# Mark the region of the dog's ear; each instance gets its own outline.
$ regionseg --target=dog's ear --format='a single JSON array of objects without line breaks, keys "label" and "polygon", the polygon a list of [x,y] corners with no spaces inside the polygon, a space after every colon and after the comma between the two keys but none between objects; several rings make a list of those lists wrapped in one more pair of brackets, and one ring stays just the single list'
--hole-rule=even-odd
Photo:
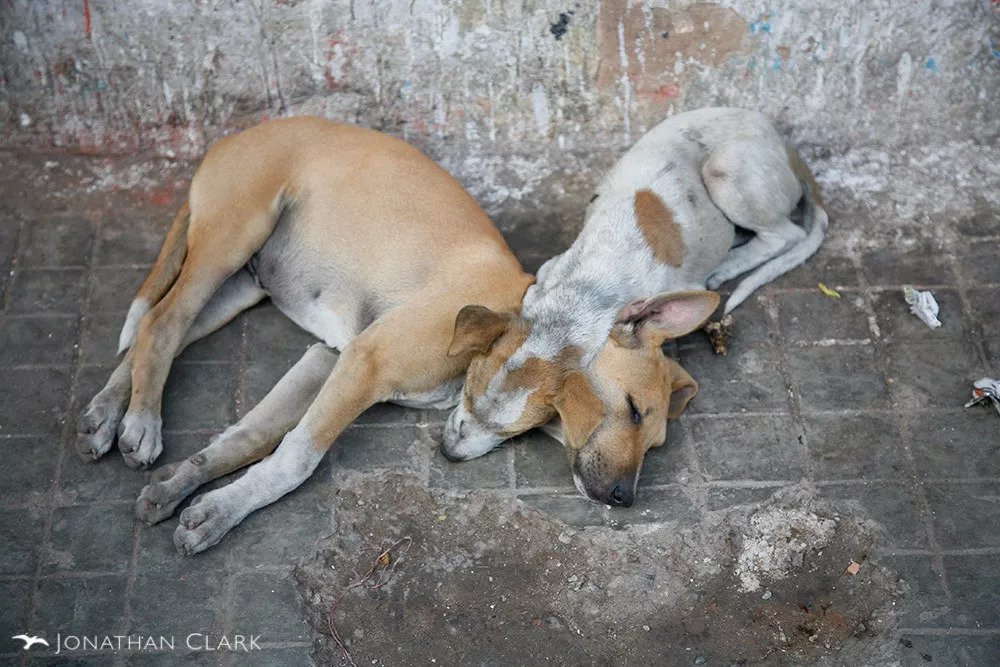
[{"label": "dog's ear", "polygon": [[668,368],[670,390],[668,414],[669,419],[677,418],[683,412],[690,400],[696,396],[699,390],[699,385],[688,372],[672,359],[665,358]]},{"label": "dog's ear", "polygon": [[573,449],[582,448],[600,425],[604,418],[604,405],[595,392],[589,380],[583,372],[575,370],[567,374],[562,385],[553,402],[553,406],[560,415],[567,445]]},{"label": "dog's ear", "polygon": [[454,333],[447,355],[452,357],[467,353],[481,354],[488,352],[493,343],[504,333],[513,321],[515,316],[510,313],[498,313],[486,307],[477,305],[467,305],[461,309],[456,318]]},{"label": "dog's ear", "polygon": [[691,291],[666,292],[640,301],[629,302],[618,314],[610,337],[621,347],[637,347],[641,345],[660,345],[666,340],[680,337],[702,326],[720,304],[720,297],[717,292],[695,290]]}]

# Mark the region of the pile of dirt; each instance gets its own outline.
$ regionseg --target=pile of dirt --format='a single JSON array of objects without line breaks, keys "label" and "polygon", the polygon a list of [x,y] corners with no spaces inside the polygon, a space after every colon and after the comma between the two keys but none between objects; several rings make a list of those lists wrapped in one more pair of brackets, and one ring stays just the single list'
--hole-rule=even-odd
[{"label": "pile of dirt", "polygon": [[[892,657],[899,648],[889,637],[903,587],[896,576],[867,560],[878,527],[835,514],[802,488],[778,495],[762,507],[717,513],[695,529],[681,530],[671,524],[636,526],[621,530],[599,527],[576,531],[505,496],[477,492],[461,498],[434,495],[404,476],[386,476],[375,481],[369,476],[346,485],[339,495],[339,527],[314,558],[296,568],[296,582],[317,637],[316,662],[336,665],[347,659],[331,635],[330,608],[348,585],[358,581],[381,552],[402,538],[412,538],[380,560],[379,571],[394,566],[389,583],[376,590],[362,585],[345,595],[334,613],[336,626],[357,664],[509,665],[514,664],[784,664],[790,662],[845,664],[856,658]],[[861,565],[855,576],[845,570],[852,561]]]}]

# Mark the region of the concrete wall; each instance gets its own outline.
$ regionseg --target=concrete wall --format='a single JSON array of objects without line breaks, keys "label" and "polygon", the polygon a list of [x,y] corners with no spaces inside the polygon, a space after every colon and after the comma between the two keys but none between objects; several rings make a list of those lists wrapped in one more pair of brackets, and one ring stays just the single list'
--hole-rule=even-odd
[{"label": "concrete wall", "polygon": [[0,84],[0,146],[192,157],[224,132],[284,113],[316,113],[375,127],[407,138],[457,174],[492,212],[516,220],[537,216],[537,195],[543,193],[550,213],[585,196],[596,177],[642,133],[670,113],[709,104],[741,105],[766,110],[821,166],[833,159],[844,186],[866,173],[875,179],[909,147],[968,162],[967,169],[994,155],[1000,125],[1000,4],[995,0],[722,0],[714,3],[671,0],[205,0],[198,1],[6,0],[0,10],[2,77]]}]

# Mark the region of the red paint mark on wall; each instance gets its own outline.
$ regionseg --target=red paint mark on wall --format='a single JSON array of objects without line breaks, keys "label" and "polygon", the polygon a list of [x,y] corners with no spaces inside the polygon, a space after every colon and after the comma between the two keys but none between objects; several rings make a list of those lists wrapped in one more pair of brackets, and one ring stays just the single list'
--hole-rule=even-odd
[{"label": "red paint mark on wall", "polygon": [[671,83],[651,89],[636,88],[637,96],[659,103],[663,103],[672,98],[677,98],[680,94],[682,86],[678,83]]},{"label": "red paint mark on wall", "polygon": [[83,0],[83,9],[85,21],[85,27],[86,37],[89,41],[91,38],[91,17],[89,5],[89,0]]}]

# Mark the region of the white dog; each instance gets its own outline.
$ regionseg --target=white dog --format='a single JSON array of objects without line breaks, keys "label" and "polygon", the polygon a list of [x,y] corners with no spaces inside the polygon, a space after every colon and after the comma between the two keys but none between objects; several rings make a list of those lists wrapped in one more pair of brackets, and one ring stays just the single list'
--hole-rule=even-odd
[{"label": "white dog", "polygon": [[[451,353],[476,352],[468,371],[462,401],[448,419],[442,451],[451,460],[465,460],[484,454],[508,437],[541,425],[567,445],[577,487],[589,497],[612,505],[631,505],[645,451],[664,442],[666,418],[678,415],[697,391],[697,384],[679,365],[661,354],[660,343],[700,327],[720,303],[717,293],[705,291],[752,269],[726,302],[727,314],[758,288],[806,260],[822,245],[828,222],[816,182],[793,148],[788,147],[763,113],[731,108],[710,108],[679,114],[652,129],[619,161],[599,185],[589,207],[582,232],[569,250],[547,262],[526,294],[520,316],[471,306],[459,313]],[[747,243],[733,246],[739,229],[754,232]]]}]

